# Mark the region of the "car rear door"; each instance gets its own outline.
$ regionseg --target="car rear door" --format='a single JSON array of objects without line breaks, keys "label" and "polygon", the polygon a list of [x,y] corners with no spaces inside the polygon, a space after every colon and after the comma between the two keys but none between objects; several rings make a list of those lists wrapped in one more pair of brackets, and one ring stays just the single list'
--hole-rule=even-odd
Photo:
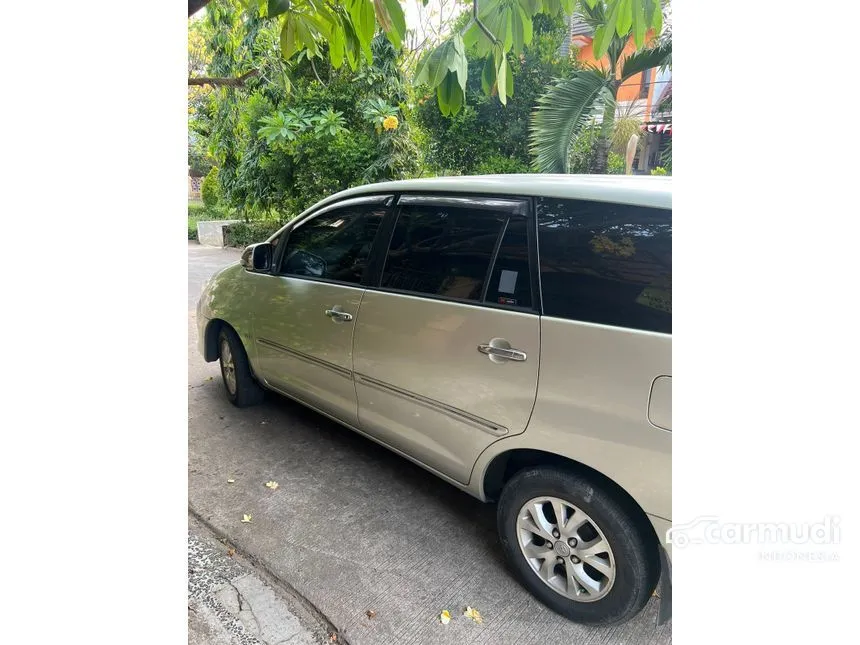
[{"label": "car rear door", "polygon": [[386,246],[387,251],[365,293],[355,328],[354,353],[355,383],[361,429],[392,448],[461,483],[467,483],[477,456],[494,440],[525,431],[536,397],[540,344],[540,324],[536,299],[536,272],[529,256],[534,246],[534,230],[528,200],[462,196],[404,195],[399,198]]},{"label": "car rear door", "polygon": [[323,209],[291,230],[278,253],[278,267],[269,280],[259,285],[264,291],[256,300],[261,303],[254,322],[259,373],[270,386],[354,426],[358,426],[356,397],[352,374],[352,347],[354,326],[364,289],[362,282],[375,238],[387,211],[392,195],[351,199]]}]

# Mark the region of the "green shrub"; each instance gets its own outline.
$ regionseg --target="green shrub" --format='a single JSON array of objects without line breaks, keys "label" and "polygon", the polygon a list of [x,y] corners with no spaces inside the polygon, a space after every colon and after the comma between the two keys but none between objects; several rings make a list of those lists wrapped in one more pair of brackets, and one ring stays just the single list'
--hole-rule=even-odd
[{"label": "green shrub", "polygon": [[650,173],[652,175],[668,175],[666,168],[659,166],[654,168],[653,168]]},{"label": "green shrub", "polygon": [[595,156],[595,148],[599,135],[599,127],[592,124],[583,128],[571,144],[569,153],[570,169],[570,173],[575,174],[586,174],[590,172]]},{"label": "green shrub", "polygon": [[624,157],[621,155],[610,151],[608,155],[607,172],[609,174],[625,174],[626,170],[626,165]]},{"label": "green shrub", "polygon": [[349,187],[361,184],[364,171],[372,164],[376,146],[373,135],[359,132],[341,132],[334,136],[320,140],[309,134],[301,135],[296,142],[291,162],[293,183],[292,193],[285,201],[286,212],[300,213],[321,199]]},{"label": "green shrub", "polygon": [[221,190],[218,181],[218,169],[214,166],[205,177],[201,189],[201,195],[204,205],[208,208],[214,208],[219,202],[221,198]]},{"label": "green shrub", "polygon": [[479,175],[500,174],[507,174],[528,173],[529,169],[528,165],[520,159],[499,154],[493,154],[477,163],[474,169],[475,174]]},{"label": "green shrub", "polygon": [[282,227],[283,223],[277,220],[263,220],[265,221],[242,222],[227,226],[225,230],[225,242],[227,246],[237,247],[241,248],[254,243],[263,242],[274,233]]}]

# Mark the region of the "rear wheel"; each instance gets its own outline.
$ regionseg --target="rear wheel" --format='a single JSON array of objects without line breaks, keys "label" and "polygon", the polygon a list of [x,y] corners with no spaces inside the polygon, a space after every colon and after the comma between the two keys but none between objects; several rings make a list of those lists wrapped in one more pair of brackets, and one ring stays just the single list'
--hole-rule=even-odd
[{"label": "rear wheel", "polygon": [[256,381],[252,375],[248,358],[241,341],[235,331],[228,327],[223,327],[219,334],[219,358],[224,385],[228,400],[238,407],[246,407],[262,403],[264,396],[264,391]]},{"label": "rear wheel", "polygon": [[505,554],[523,584],[541,601],[555,611],[576,622],[595,624],[622,623],[634,616],[645,606],[659,579],[659,552],[656,542],[632,510],[617,500],[608,490],[584,477],[558,468],[538,467],[524,470],[515,475],[504,488],[498,506],[498,529]]}]

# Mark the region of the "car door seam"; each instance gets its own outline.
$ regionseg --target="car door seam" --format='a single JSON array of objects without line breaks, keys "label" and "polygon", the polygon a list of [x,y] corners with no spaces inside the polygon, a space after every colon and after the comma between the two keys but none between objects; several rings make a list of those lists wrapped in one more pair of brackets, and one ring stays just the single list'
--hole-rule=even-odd
[{"label": "car door seam", "polygon": [[351,376],[355,397],[355,403],[356,407],[355,412],[358,425],[361,426],[360,408],[356,380],[356,374],[354,370],[355,366],[355,347],[360,309],[368,289],[364,289],[361,294],[353,321],[353,326],[351,335],[350,352],[350,357]]}]

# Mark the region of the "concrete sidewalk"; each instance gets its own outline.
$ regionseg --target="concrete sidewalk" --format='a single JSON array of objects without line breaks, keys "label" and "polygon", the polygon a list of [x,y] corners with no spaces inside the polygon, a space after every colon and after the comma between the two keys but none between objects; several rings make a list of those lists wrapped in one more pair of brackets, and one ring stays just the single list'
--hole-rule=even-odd
[{"label": "concrete sidewalk", "polygon": [[188,624],[190,645],[318,645],[332,642],[330,635],[334,630],[323,618],[305,606],[301,600],[283,589],[277,582],[253,568],[249,562],[230,545],[219,542],[202,524],[189,517],[188,550]]}]

